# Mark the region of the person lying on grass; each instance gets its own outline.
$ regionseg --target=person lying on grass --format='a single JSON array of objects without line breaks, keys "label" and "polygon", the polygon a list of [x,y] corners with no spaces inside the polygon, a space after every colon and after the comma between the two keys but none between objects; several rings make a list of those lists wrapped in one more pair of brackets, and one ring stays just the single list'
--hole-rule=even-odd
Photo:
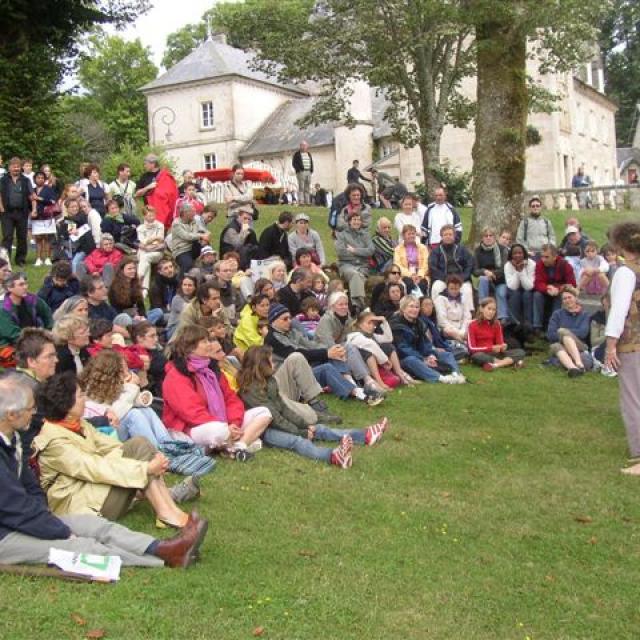
[{"label": "person lying on grass", "polygon": [[146,534],[135,532],[92,513],[55,516],[49,509],[46,497],[39,484],[23,446],[21,436],[28,428],[36,405],[31,388],[14,372],[0,378],[0,486],[0,564],[47,564],[51,547],[77,553],[120,556],[124,566],[171,567],[187,567],[197,559],[199,549],[207,531],[208,522],[192,512],[178,535],[166,540],[159,540]]},{"label": "person lying on grass", "polygon": [[[246,352],[238,378],[240,395],[247,407],[267,407],[272,414],[272,422],[263,434],[263,442],[268,446],[290,450],[310,459],[319,460],[346,469],[352,465],[352,447],[354,442],[368,446],[378,443],[389,426],[388,418],[363,429],[333,429],[321,424],[309,425],[303,417],[284,402],[278,388],[272,357],[273,353],[269,346],[252,346]],[[314,444],[314,440],[339,442],[338,446],[333,449],[319,447]]]},{"label": "person lying on grass", "polygon": [[510,349],[504,340],[501,323],[496,318],[497,307],[496,300],[490,296],[480,301],[476,317],[469,326],[468,335],[468,347],[472,362],[480,366],[486,371],[490,372],[498,368],[513,366],[520,369],[524,364],[523,360],[526,354],[523,349]]}]

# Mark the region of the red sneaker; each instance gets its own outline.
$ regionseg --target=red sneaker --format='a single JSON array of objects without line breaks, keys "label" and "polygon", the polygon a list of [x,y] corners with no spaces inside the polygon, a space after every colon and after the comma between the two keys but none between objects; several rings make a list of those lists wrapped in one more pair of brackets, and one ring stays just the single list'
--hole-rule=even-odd
[{"label": "red sneaker", "polygon": [[382,436],[388,428],[389,424],[388,418],[384,417],[381,422],[370,426],[366,429],[365,440],[365,446],[372,446],[381,440]]},{"label": "red sneaker", "polygon": [[353,442],[350,436],[346,435],[342,437],[339,446],[334,449],[331,454],[330,463],[343,469],[349,469],[352,465],[352,452]]}]

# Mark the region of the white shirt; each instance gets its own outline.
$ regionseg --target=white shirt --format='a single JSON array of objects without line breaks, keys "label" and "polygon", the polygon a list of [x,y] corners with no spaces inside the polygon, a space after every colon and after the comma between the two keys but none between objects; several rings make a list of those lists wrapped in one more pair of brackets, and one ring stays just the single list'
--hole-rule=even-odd
[{"label": "white shirt", "polygon": [[636,275],[631,269],[625,266],[621,266],[616,272],[613,278],[610,292],[611,300],[611,308],[607,320],[605,331],[607,337],[619,338],[623,332],[625,323],[631,303],[632,298],[636,285]]},{"label": "white shirt", "polygon": [[429,241],[432,245],[441,242],[440,228],[447,224],[453,224],[453,214],[449,206],[443,203],[444,204],[435,204],[430,210],[430,224],[431,232]]},{"label": "white shirt", "polygon": [[532,290],[534,286],[536,264],[532,259],[528,259],[523,271],[517,271],[511,262],[507,261],[504,266],[504,271],[507,287],[512,290],[518,290],[521,288],[528,291]]},{"label": "white shirt", "polygon": [[394,219],[394,226],[400,236],[404,225],[410,225],[414,226],[419,237],[422,235],[421,228],[423,218],[416,210],[410,214],[406,214],[401,212],[397,214]]}]

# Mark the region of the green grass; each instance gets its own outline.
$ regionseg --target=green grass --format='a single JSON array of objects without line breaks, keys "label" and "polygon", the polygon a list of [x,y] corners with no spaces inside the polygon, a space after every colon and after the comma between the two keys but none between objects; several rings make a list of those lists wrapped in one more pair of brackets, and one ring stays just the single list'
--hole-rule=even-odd
[{"label": "green grass", "polygon": [[[204,494],[196,507],[212,521],[200,563],[188,571],[126,569],[117,585],[85,585],[2,576],[0,638],[83,638],[90,629],[104,629],[108,638],[141,639],[252,638],[256,627],[264,627],[263,638],[296,639],[582,639],[637,638],[640,625],[637,585],[640,581],[638,481],[618,474],[627,449],[617,403],[617,382],[595,374],[571,381],[559,371],[542,369],[540,353],[521,371],[500,371],[490,375],[467,366],[468,386],[427,385],[396,391],[381,406],[373,409],[329,399],[348,425],[361,426],[385,414],[393,421],[389,436],[375,449],[356,449],[353,468],[347,473],[282,452],[263,451],[247,466],[223,461],[204,482]],[[585,230],[599,241],[618,214],[592,212],[582,217]],[[123,523],[153,533],[151,510],[140,505]],[[334,252],[325,230],[325,212],[313,210],[314,227],[323,233],[330,256]],[[551,213],[559,237],[566,212]],[[265,211],[258,228],[274,218]]]}]

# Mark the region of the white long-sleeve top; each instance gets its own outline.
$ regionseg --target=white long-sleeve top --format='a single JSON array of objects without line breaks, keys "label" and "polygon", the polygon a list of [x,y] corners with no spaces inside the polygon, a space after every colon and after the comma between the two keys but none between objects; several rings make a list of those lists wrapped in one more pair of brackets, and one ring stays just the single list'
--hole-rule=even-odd
[{"label": "white long-sleeve top", "polygon": [[398,233],[401,239],[402,230],[405,225],[412,225],[416,230],[419,238],[422,234],[421,228],[423,216],[422,216],[416,211],[414,211],[410,214],[406,214],[402,212],[395,215],[394,222],[394,226]]},{"label": "white long-sleeve top", "polygon": [[624,330],[624,325],[630,308],[632,296],[635,290],[636,284],[636,275],[630,268],[622,266],[617,269],[612,281],[610,294],[611,300],[611,305],[604,334],[608,337],[619,338]]},{"label": "white long-sleeve top", "polygon": [[436,309],[437,320],[438,326],[441,331],[450,330],[466,334],[471,320],[471,308],[468,300],[463,297],[461,301],[450,300],[446,295],[438,295],[434,300],[434,305]]},{"label": "white long-sleeve top", "polygon": [[517,271],[510,260],[506,262],[504,268],[505,279],[508,288],[512,290],[518,290],[521,288],[525,290],[533,290],[536,264],[532,259],[528,259],[523,271]]}]

